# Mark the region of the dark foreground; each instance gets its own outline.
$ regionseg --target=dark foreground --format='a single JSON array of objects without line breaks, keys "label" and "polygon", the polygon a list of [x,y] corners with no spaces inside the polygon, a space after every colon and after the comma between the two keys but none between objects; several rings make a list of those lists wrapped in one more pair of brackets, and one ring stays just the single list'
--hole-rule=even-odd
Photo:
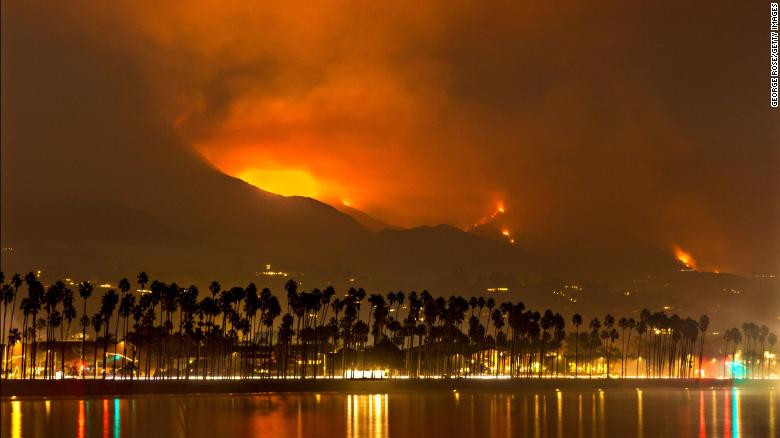
[{"label": "dark foreground", "polygon": [[318,392],[243,394],[154,395],[111,397],[69,397],[0,400],[0,437],[166,437],[293,437],[320,438],[343,437],[613,437],[777,437],[780,418],[779,391],[772,388],[721,387],[717,388],[593,389],[519,389],[492,391],[419,391],[362,393]]},{"label": "dark foreground", "polygon": [[77,397],[143,395],[150,394],[188,394],[294,392],[326,392],[379,393],[413,391],[487,390],[498,391],[561,389],[580,390],[606,389],[699,388],[730,388],[734,386],[745,388],[780,388],[780,380],[680,379],[575,379],[571,378],[547,379],[454,379],[305,379],[203,380],[114,381],[69,379],[63,381],[23,380],[5,380],[0,383],[2,397],[35,397],[66,396]]}]

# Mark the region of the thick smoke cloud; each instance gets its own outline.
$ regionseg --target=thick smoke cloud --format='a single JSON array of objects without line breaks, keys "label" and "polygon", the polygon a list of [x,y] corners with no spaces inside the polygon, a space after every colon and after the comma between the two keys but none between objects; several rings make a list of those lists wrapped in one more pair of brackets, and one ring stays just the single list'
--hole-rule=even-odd
[{"label": "thick smoke cloud", "polygon": [[[670,249],[676,244],[693,253],[702,268],[746,272],[777,271],[780,266],[780,150],[778,117],[768,107],[766,8],[762,5],[709,3],[707,8],[664,2],[641,6],[622,2],[582,5],[451,2],[260,2],[166,2],[147,7],[136,2],[72,2],[67,7],[33,2],[3,3],[3,95],[52,78],[8,76],[6,62],[21,62],[27,52],[42,62],[63,55],[58,42],[87,50],[76,62],[94,62],[101,73],[51,72],[66,78],[61,87],[82,90],[101,80],[100,89],[118,89],[112,98],[123,102],[122,123],[112,121],[111,113],[82,114],[117,137],[122,155],[148,144],[191,147],[227,174],[238,175],[253,169],[287,169],[306,172],[316,181],[320,198],[330,201],[349,199],[353,206],[399,225],[447,222],[466,227],[504,201],[510,211],[514,234],[591,246],[637,239]],[[84,154],[83,165],[100,168],[117,156],[102,149]],[[14,158],[35,160],[30,151],[16,153],[3,141],[3,172],[12,171]],[[68,150],[67,139],[50,139],[35,154],[47,155]],[[3,99],[4,139],[14,112]],[[102,107],[100,101],[72,107],[74,114]],[[28,96],[30,106],[51,101],[49,96]],[[52,44],[30,47],[30,38]],[[46,125],[46,109],[41,107],[38,119]]]}]

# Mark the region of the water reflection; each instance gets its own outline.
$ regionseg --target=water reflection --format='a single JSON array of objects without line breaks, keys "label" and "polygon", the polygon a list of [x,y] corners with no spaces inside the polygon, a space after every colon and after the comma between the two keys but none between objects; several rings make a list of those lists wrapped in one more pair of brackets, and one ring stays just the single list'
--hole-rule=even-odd
[{"label": "water reflection", "polygon": [[643,413],[643,391],[638,389],[637,390],[637,438],[643,438],[644,434]]},{"label": "water reflection", "polygon": [[167,396],[93,399],[9,400],[0,402],[2,421],[0,437],[53,436],[99,437],[191,437],[248,436],[271,437],[380,437],[395,436],[433,436],[437,438],[453,438],[461,436],[518,437],[679,436],[684,437],[729,436],[777,436],[777,391],[729,388],[713,390],[670,391],[664,390],[547,391],[500,393],[466,391],[378,394],[267,394],[240,396]]},{"label": "water reflection", "polygon": [[512,434],[512,413],[511,398],[506,396],[506,410],[505,414],[506,424],[506,436],[511,438]]},{"label": "water reflection", "polygon": [[706,429],[705,408],[704,393],[702,390],[699,395],[700,395],[699,412],[699,437],[704,438],[707,436]]},{"label": "water reflection", "polygon": [[346,407],[346,428],[348,437],[384,437],[388,436],[389,427],[388,410],[388,394],[375,394],[373,395],[348,395]]},{"label": "water reflection", "polygon": [[84,438],[85,434],[85,400],[78,400],[78,425],[77,434],[78,438]]},{"label": "water reflection", "polygon": [[11,404],[12,411],[11,414],[11,434],[13,438],[20,438],[22,435],[22,424],[21,401],[12,401]]},{"label": "water reflection", "polygon": [[556,389],[557,409],[557,437],[563,437],[563,404],[562,393]]},{"label": "water reflection", "polygon": [[775,424],[775,410],[776,404],[775,397],[775,390],[771,388],[769,396],[769,437],[776,437]]},{"label": "water reflection", "polygon": [[121,438],[121,419],[120,398],[115,398],[113,402],[114,409],[113,410],[114,419],[113,434],[115,438]]},{"label": "water reflection", "polygon": [[538,394],[534,394],[534,437],[537,438],[540,436],[540,415],[539,398]]},{"label": "water reflection", "polygon": [[604,437],[606,428],[605,425],[605,393],[599,388],[599,436]]},{"label": "water reflection", "polygon": [[723,405],[723,412],[724,426],[723,430],[726,437],[731,437],[731,420],[730,397],[730,393],[727,389],[723,391],[724,396]]},{"label": "water reflection", "polygon": [[103,418],[102,426],[103,438],[108,438],[110,429],[109,428],[109,407],[108,400],[104,398],[103,403],[103,408],[102,412]]},{"label": "water reflection", "polygon": [[591,436],[594,437],[596,436],[596,397],[595,392],[593,395],[592,393],[591,408],[592,415],[591,418]]},{"label": "water reflection", "polygon": [[740,392],[736,387],[733,390],[732,415],[732,422],[733,426],[732,431],[732,438],[740,438]]},{"label": "water reflection", "polygon": [[711,404],[711,422],[712,426],[711,426],[713,431],[717,431],[717,393],[715,389],[711,389],[711,396],[712,399]]}]

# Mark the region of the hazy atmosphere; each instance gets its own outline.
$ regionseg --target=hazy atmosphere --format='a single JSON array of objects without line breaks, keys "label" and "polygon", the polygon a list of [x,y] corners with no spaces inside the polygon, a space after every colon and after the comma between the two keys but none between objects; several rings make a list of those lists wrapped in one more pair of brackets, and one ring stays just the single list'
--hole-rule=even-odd
[{"label": "hazy atmosphere", "polygon": [[403,226],[445,223],[467,228],[503,204],[512,216],[507,226],[513,235],[609,246],[613,241],[637,240],[671,252],[676,244],[693,254],[700,268],[745,274],[776,272],[780,263],[779,123],[765,103],[764,11],[726,2],[706,9],[671,2],[641,7],[615,2],[584,6],[535,3],[481,7],[465,1],[384,5],[342,2],[249,6],[241,2],[171,2],[143,9],[135,2],[92,3],[5,2],[3,6],[3,196],[67,202],[76,197],[120,196],[147,210],[135,196],[145,187],[133,178],[149,179],[188,159],[179,156],[193,151],[219,170],[267,190],[350,205],[388,223]]}]

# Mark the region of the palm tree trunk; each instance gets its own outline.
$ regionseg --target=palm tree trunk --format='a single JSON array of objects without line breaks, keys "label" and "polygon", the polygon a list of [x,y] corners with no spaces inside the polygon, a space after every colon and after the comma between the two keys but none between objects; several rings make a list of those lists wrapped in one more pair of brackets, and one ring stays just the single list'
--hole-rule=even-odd
[{"label": "palm tree trunk", "polygon": [[578,377],[578,349],[579,333],[578,328],[577,326],[575,337],[575,378]]},{"label": "palm tree trunk", "polygon": [[102,379],[105,380],[106,376],[106,360],[108,344],[109,340],[110,328],[110,316],[105,323],[106,327],[104,332],[104,336],[103,349],[104,353],[102,359]]},{"label": "palm tree trunk", "polygon": [[[18,290],[14,297],[13,302],[11,306],[12,310],[9,321],[9,334],[13,327],[14,316],[16,305],[16,298],[18,294]],[[8,376],[8,372],[7,365],[9,361],[9,356],[13,355],[13,350],[10,345],[5,348],[9,351],[6,355],[6,363],[4,367],[6,370],[6,379]]]},{"label": "palm tree trunk", "polygon": [[36,327],[37,319],[37,313],[33,313],[32,323],[31,323],[33,331],[32,347],[31,376],[32,379],[35,380],[37,376],[36,377],[37,343],[37,325]]},{"label": "palm tree trunk", "polygon": [[[86,328],[87,324],[82,324],[82,332],[81,355],[81,362],[80,367],[83,380],[85,377],[86,367],[84,367],[85,357],[85,350]],[[85,317],[87,315],[86,310],[86,297],[84,297],[83,304],[83,310],[82,317]]]},{"label": "palm tree trunk", "polygon": [[[44,372],[44,380],[48,379],[50,357],[49,353],[50,349],[50,323],[47,322],[45,334],[46,337],[45,342],[45,354],[44,359],[45,357]],[[47,314],[47,321],[49,321],[49,318]]]},{"label": "palm tree trunk", "polygon": [[113,360],[114,360],[112,368],[112,380],[115,380],[116,376],[116,363],[117,351],[119,340],[119,330],[118,332],[119,326],[120,318],[118,314],[115,326],[115,332],[116,338],[114,344],[114,348],[113,352],[114,356]]},{"label": "palm tree trunk", "polygon": [[[60,336],[62,344],[61,349],[61,379],[64,380],[66,375],[65,364],[66,342],[67,337],[62,335],[62,324],[60,327]],[[68,330],[67,329],[66,334]]]},{"label": "palm tree trunk", "polygon": [[640,332],[639,336],[639,340],[637,350],[636,372],[636,376],[638,379],[639,375],[639,365],[641,354],[642,336]]},{"label": "palm tree trunk", "polygon": [[[6,317],[7,316],[6,311],[7,313],[8,301],[4,302],[3,311],[2,322],[0,322],[0,326],[2,327],[0,335],[0,351],[2,354],[2,358],[0,358],[2,364],[4,365],[6,362],[6,358],[7,350],[5,342],[6,338],[5,333],[5,327],[8,321]],[[0,374],[6,371],[4,366],[2,371],[1,369]]]},{"label": "palm tree trunk", "polygon": [[96,331],[93,352],[93,363],[94,367],[93,372],[93,379],[97,379],[97,348],[98,350],[97,339],[98,335]]}]

